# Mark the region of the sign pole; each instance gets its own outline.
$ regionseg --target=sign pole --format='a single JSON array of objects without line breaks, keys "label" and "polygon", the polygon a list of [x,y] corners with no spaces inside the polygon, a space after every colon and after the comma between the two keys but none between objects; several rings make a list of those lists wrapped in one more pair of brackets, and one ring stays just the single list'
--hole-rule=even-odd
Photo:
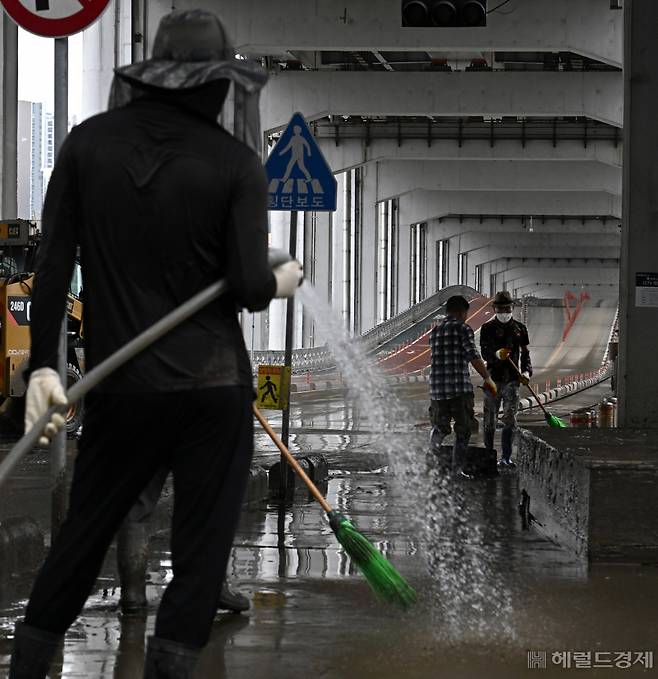
[{"label": "sign pole", "polygon": [[[287,298],[284,365],[284,373],[291,377],[292,373],[292,351],[294,327],[295,296]],[[282,413],[282,440],[285,446],[289,447],[290,401],[290,379],[284,379],[281,384],[286,393],[286,406]],[[290,214],[289,252],[293,258],[297,259],[297,220],[298,212],[294,209]],[[281,453],[280,462],[279,496],[282,500],[286,497],[287,489],[288,464]]]},{"label": "sign pole", "polygon": [[[55,38],[54,43],[54,140],[56,153],[59,151],[68,132],[68,38]],[[65,428],[54,437],[50,446],[51,498],[51,541],[54,539],[64,519],[66,511],[66,495],[65,484],[66,462],[66,433]],[[67,338],[66,313],[63,314],[58,353],[58,371],[65,390],[67,385]]]},{"label": "sign pole", "polygon": [[[297,230],[298,212],[336,211],[337,182],[317,143],[303,115],[295,112],[266,160],[265,167],[268,179],[268,210],[290,212],[290,255],[297,259]],[[290,408],[290,395],[292,367],[292,348],[294,329],[294,297],[287,300],[284,366],[281,377],[282,415],[282,442],[289,447]],[[282,501],[287,494],[287,463],[281,455],[280,467],[279,496]],[[259,383],[259,390],[264,389],[262,402],[271,396],[274,387]],[[280,510],[280,522],[286,518]],[[280,527],[283,535],[283,523]]]}]

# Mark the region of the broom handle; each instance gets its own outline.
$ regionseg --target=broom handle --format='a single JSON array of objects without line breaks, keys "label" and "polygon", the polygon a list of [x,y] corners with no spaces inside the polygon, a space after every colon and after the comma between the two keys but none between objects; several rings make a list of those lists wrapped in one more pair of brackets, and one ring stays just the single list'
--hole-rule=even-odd
[{"label": "broom handle", "polygon": [[[221,279],[198,293],[162,318],[88,372],[68,390],[66,395],[68,404],[74,403],[80,399],[110,374],[193,315],[226,292],[228,285],[226,279]],[[36,444],[54,412],[64,413],[68,406],[52,406],[49,410],[35,422],[34,426],[16,443],[0,465],[0,487],[6,481],[14,468],[20,461]],[[290,255],[283,250],[270,249],[268,256],[269,265],[273,268],[291,259]]]},{"label": "broom handle", "polygon": [[[547,411],[544,406],[540,401],[538,396],[529,383],[525,385],[528,388],[546,417],[551,417]],[[521,378],[523,376],[520,370],[517,365],[513,362],[509,356],[507,359],[512,366],[513,366],[515,370]]]},{"label": "broom handle", "polygon": [[266,432],[294,470],[306,485],[313,496],[319,503],[327,514],[331,513],[332,508],[328,503],[325,498],[277,435],[272,428],[255,403],[252,406],[254,414]]}]

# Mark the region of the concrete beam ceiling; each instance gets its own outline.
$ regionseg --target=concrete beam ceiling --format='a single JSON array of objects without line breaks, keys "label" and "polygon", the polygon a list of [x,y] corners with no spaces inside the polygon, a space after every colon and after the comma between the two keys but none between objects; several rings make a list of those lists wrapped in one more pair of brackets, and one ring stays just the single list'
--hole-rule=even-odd
[{"label": "concrete beam ceiling", "polygon": [[610,268],[619,269],[619,258],[604,258],[576,257],[568,259],[544,257],[530,258],[509,258],[503,257],[483,262],[490,266],[490,272],[494,274],[506,272],[511,272],[517,269],[526,269],[530,268],[534,271],[540,268],[561,269],[570,270],[580,268]]},{"label": "concrete beam ceiling", "polygon": [[483,73],[343,72],[284,72],[271,77],[261,99],[262,128],[268,134],[286,125],[294,112],[300,111],[309,121],[331,115],[362,116],[488,116],[498,118],[509,116],[532,117],[586,117],[620,127],[622,123],[623,85],[621,72],[598,73],[504,72]]},{"label": "concrete beam ceiling", "polygon": [[582,267],[578,269],[552,269],[544,268],[540,269],[520,268],[497,274],[507,281],[532,280],[538,280],[547,283],[579,280],[584,277],[594,280],[617,283],[619,274],[618,269],[610,267],[606,268]]},{"label": "concrete beam ceiling", "polygon": [[521,163],[510,161],[423,161],[411,163],[404,161],[391,161],[377,164],[377,200],[384,200],[418,190],[471,191],[540,192],[544,191],[577,192],[582,194],[601,191],[616,196],[621,195],[621,169],[592,162],[556,161],[552,162],[528,161]]},{"label": "concrete beam ceiling", "polygon": [[466,160],[473,161],[486,160],[509,161],[593,161],[615,167],[621,168],[622,148],[620,144],[616,149],[609,141],[589,142],[585,148],[582,142],[570,141],[561,142],[555,146],[549,141],[533,141],[524,148],[519,142],[511,141],[497,142],[494,147],[485,141],[469,142],[460,147],[455,141],[434,141],[430,147],[426,141],[416,139],[403,141],[400,145],[395,139],[373,140],[367,146],[365,139],[342,140],[337,147],[334,140],[320,139],[319,145],[327,161],[334,172],[339,172],[368,163],[392,160],[409,161],[432,160]]},{"label": "concrete beam ceiling", "polygon": [[[595,244],[588,245],[576,244],[566,241],[560,249],[559,245],[544,247],[531,245],[533,244],[500,246],[495,244],[491,244],[475,250],[468,250],[460,249],[460,254],[468,254],[468,263],[470,268],[480,264],[487,264],[502,258],[535,260],[539,257],[553,254],[556,258],[563,254],[566,248],[572,251],[576,259],[604,260],[613,259],[619,256],[619,247],[599,247]],[[542,267],[533,265],[528,267],[536,273]],[[554,265],[545,265],[546,270],[551,270]],[[598,264],[594,264],[592,268],[598,268]]]},{"label": "concrete beam ceiling", "polygon": [[619,275],[617,271],[611,269],[601,270],[581,270],[573,272],[556,272],[552,274],[550,270],[543,269],[510,276],[503,274],[498,274],[499,278],[504,279],[506,286],[516,288],[533,284],[542,286],[547,284],[562,285],[569,287],[577,287],[594,283],[617,287]]},{"label": "concrete beam ceiling", "polygon": [[533,283],[515,289],[515,293],[519,296],[529,295],[535,297],[544,299],[553,298],[560,298],[567,290],[576,291],[587,291],[592,297],[594,301],[601,300],[612,301],[618,298],[619,293],[618,289],[618,285],[603,283],[588,283],[575,285],[571,283],[566,283],[550,285],[539,285]]},{"label": "concrete beam ceiling", "polygon": [[500,271],[492,272],[508,280],[518,280],[522,278],[537,279],[535,278],[544,279],[548,282],[579,279],[580,277],[598,280],[605,280],[611,282],[619,275],[618,267],[608,266],[610,267],[581,266],[579,267],[537,267],[533,268],[527,267],[516,267]]},{"label": "concrete beam ceiling", "polygon": [[458,218],[439,222],[432,220],[429,224],[429,233],[439,238],[451,238],[470,233],[480,233],[495,234],[511,238],[518,234],[533,233],[568,234],[600,234],[619,235],[618,223],[612,219],[605,222],[599,220],[587,220],[584,224],[579,220],[570,220],[563,223],[557,220],[546,221],[543,225],[539,219],[533,220],[532,232],[530,231],[527,220],[523,225],[520,221],[509,219],[502,220],[483,217],[482,221],[471,218],[460,224]]},{"label": "concrete beam ceiling", "polygon": [[[177,9],[200,7],[212,10],[221,15],[240,52],[251,55],[272,55],[292,51],[344,50],[349,51],[390,51],[405,50],[471,52],[492,51],[569,51],[600,60],[610,65],[622,66],[622,12],[611,11],[606,0],[513,0],[500,11],[489,13],[486,28],[401,28],[400,0],[355,0],[342,4],[329,0],[302,2],[298,0],[278,0],[275,4],[255,0],[176,0]],[[151,40],[160,17],[172,8],[170,0],[150,0],[148,33]]]},{"label": "concrete beam ceiling", "polygon": [[621,198],[604,192],[591,192],[583,194],[574,191],[568,192],[534,191],[521,192],[507,191],[415,191],[400,198],[399,221],[403,224],[411,224],[453,214],[474,215],[499,214],[524,216],[538,214],[546,214],[608,216],[621,217]]},{"label": "concrete beam ceiling", "polygon": [[[510,250],[509,257],[517,256],[511,251],[526,248],[532,248],[534,253],[520,256],[535,257],[557,252],[564,255],[566,247],[570,251],[576,248],[584,248],[589,249],[593,252],[600,249],[613,249],[618,255],[621,241],[620,234],[580,234],[576,233],[568,234],[536,233],[520,233],[504,236],[493,233],[482,233],[471,232],[462,235],[459,239],[459,252],[464,253],[494,246],[502,250]],[[591,254],[590,257],[598,258],[602,257],[606,258],[612,256],[609,250],[603,254]]]}]

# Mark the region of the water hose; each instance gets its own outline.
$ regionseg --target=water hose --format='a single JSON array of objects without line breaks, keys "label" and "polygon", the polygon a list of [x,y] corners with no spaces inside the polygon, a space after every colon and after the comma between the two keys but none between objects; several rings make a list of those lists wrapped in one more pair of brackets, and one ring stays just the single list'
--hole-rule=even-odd
[{"label": "water hose", "polygon": [[[67,406],[51,406],[46,413],[39,418],[31,429],[18,441],[0,464],[0,487],[4,483],[20,460],[34,447],[52,416],[56,412],[64,413],[69,406],[79,400],[108,376],[145,349],[226,292],[229,287],[226,279],[221,279],[195,295],[155,323],[87,373],[67,391]],[[292,259],[290,254],[280,249],[270,249],[268,253],[268,262],[272,269]]]}]

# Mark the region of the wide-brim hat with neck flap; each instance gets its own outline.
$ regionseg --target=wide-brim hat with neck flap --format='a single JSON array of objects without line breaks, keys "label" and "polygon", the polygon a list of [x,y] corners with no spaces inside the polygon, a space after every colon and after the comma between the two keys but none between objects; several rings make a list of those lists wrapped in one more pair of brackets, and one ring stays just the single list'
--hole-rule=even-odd
[{"label": "wide-brim hat with neck flap", "polygon": [[234,85],[235,112],[233,135],[260,153],[261,142],[259,106],[258,100],[260,91],[267,81],[267,72],[260,64],[248,59],[236,58],[236,53],[220,19],[212,13],[204,10],[174,10],[161,19],[154,41],[152,57],[143,61],[116,68],[109,99],[108,108],[118,108],[146,94],[144,86],[172,91],[190,89],[222,79],[230,80]]}]

